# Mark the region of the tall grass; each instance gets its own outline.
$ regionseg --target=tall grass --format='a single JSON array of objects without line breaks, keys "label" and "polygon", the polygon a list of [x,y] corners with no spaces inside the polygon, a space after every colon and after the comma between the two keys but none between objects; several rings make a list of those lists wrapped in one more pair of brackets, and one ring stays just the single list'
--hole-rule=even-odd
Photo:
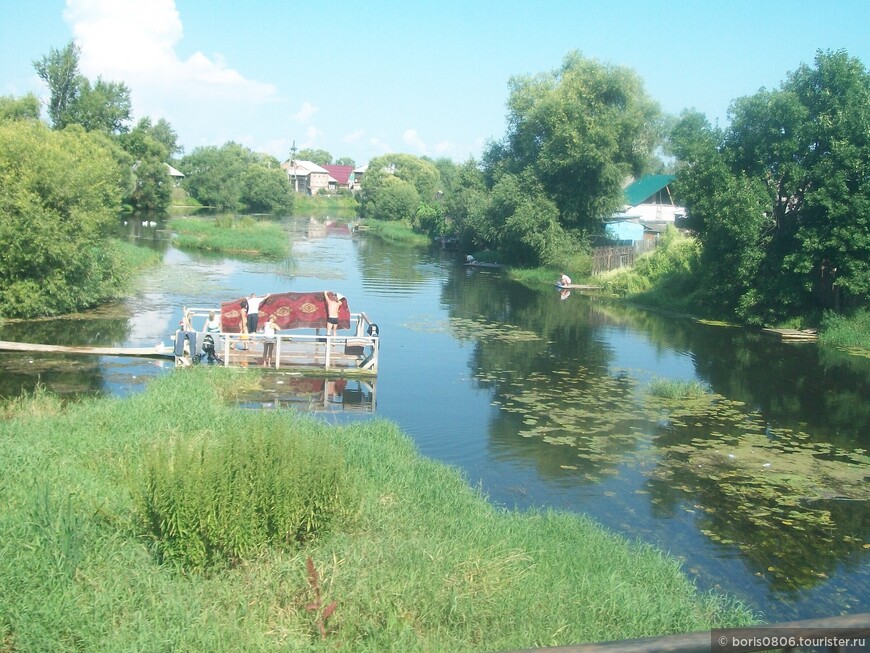
[{"label": "tall grass", "polygon": [[695,239],[681,234],[671,227],[662,236],[661,244],[653,251],[640,256],[631,268],[625,268],[605,273],[596,278],[605,292],[652,306],[672,308],[692,308],[701,245]]},{"label": "tall grass", "polygon": [[709,387],[705,384],[701,382],[680,380],[662,379],[657,378],[651,381],[649,385],[649,393],[654,396],[669,399],[688,399],[700,397],[709,392]]},{"label": "tall grass", "polygon": [[870,309],[860,309],[850,314],[846,315],[829,312],[824,315],[819,334],[820,344],[844,349],[856,349],[870,352]]},{"label": "tall grass", "polygon": [[231,216],[219,216],[215,218],[179,217],[170,219],[168,226],[175,234],[172,241],[181,249],[194,249],[230,253],[255,254],[278,259],[289,255],[291,246],[289,237],[280,223],[267,220],[256,220],[249,216],[238,218]]},{"label": "tall grass", "polygon": [[[421,458],[410,440],[389,422],[379,421],[336,427],[286,411],[248,411],[220,400],[243,377],[237,370],[191,368],[154,380],[143,394],[123,399],[89,399],[57,410],[17,409],[0,423],[0,643],[9,651],[128,651],[132,650],[235,651],[467,651],[500,650],[636,637],[752,623],[753,617],[745,608],[720,596],[698,593],[675,560],[650,547],[625,540],[583,517],[548,511],[515,512],[494,508],[452,468]],[[351,478],[327,483],[355,489],[350,509],[317,536],[294,546],[268,546],[247,551],[237,564],[193,572],[161,559],[142,531],[136,497],[142,482],[141,467],[157,451],[171,452],[177,446],[219,453],[227,493],[240,486],[244,461],[284,458],[269,474],[299,489],[306,484],[278,474],[284,466],[299,468],[280,447],[301,440],[330,458],[340,459]],[[276,445],[269,453],[229,455],[248,433]],[[275,499],[282,504],[290,488],[279,488]],[[262,512],[257,502],[248,501],[250,512]],[[243,499],[224,497],[241,509]]]}]

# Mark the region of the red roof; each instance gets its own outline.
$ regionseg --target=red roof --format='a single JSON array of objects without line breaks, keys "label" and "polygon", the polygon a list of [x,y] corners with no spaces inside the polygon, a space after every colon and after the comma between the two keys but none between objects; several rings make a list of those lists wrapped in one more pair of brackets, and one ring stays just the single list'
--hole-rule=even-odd
[{"label": "red roof", "polygon": [[321,166],[328,171],[330,175],[337,181],[339,185],[348,185],[349,176],[354,172],[354,166],[338,165],[325,165]]}]

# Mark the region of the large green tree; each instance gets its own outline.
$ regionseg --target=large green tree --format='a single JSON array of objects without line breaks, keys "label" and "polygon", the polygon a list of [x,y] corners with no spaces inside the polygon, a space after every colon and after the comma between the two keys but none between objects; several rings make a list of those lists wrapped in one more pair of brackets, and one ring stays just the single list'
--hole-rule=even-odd
[{"label": "large green tree", "polygon": [[769,324],[813,311],[816,307],[833,308],[865,302],[870,289],[870,77],[860,61],[842,52],[818,52],[813,66],[802,65],[775,91],[764,90],[731,103],[729,127],[725,130],[713,129],[699,113],[686,113],[672,131],[672,148],[679,162],[676,196],[688,207],[690,222],[703,241],[703,290],[748,322]]},{"label": "large green tree", "polygon": [[504,139],[490,145],[484,156],[484,165],[491,184],[497,183],[500,174],[531,174],[540,184],[540,190],[558,206],[560,223],[565,227],[595,234],[602,228],[602,221],[624,204],[622,190],[626,179],[644,173],[660,140],[660,111],[658,105],[649,98],[638,75],[629,69],[605,64],[573,52],[567,55],[561,67],[554,72],[513,78],[509,82],[508,129]]},{"label": "large green tree", "polygon": [[40,116],[40,104],[38,99],[34,94],[29,94],[22,98],[16,98],[9,96],[0,96],[0,121],[9,120],[20,120],[25,119],[38,120]]},{"label": "large green tree", "polygon": [[185,185],[190,193],[203,204],[225,210],[278,211],[292,211],[293,195],[287,175],[274,157],[258,154],[237,143],[229,142],[220,147],[213,146],[197,148],[190,154],[183,157],[179,164],[185,173]]},{"label": "large green tree", "polygon": [[51,48],[49,54],[34,62],[34,67],[38,75],[48,86],[50,93],[48,113],[53,126],[57,129],[61,129],[72,122],[70,112],[80,93],[82,78],[78,69],[80,51],[75,42],[71,41],[62,49]]},{"label": "large green tree", "polygon": [[376,157],[370,161],[362,183],[361,204],[361,212],[364,217],[385,220],[405,220],[413,223],[419,203],[432,206],[438,199],[438,193],[441,188],[441,178],[438,170],[432,162],[410,154],[395,153]]},{"label": "large green tree", "polygon": [[126,186],[129,171],[118,164],[116,146],[105,135],[87,132],[74,125],[62,131],[52,131],[36,120],[0,121],[0,281],[0,313],[6,316],[27,317],[65,313],[88,307],[117,294],[124,271],[121,261],[114,255],[110,237],[117,223],[122,188]]}]

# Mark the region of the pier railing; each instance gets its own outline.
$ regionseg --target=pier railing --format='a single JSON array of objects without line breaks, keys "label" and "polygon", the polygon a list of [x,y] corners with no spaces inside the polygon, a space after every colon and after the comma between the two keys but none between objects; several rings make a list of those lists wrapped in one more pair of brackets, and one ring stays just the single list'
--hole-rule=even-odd
[{"label": "pier railing", "polygon": [[[321,334],[321,329],[315,328],[313,334],[284,331],[276,333],[274,364],[276,368],[287,366],[347,371],[351,370],[372,374],[377,373],[379,353],[379,335],[376,327],[364,312],[350,314],[350,335],[343,334],[329,336]],[[262,345],[264,338],[263,334],[229,333],[223,331],[212,335],[219,337],[220,347],[219,353],[225,366],[239,363],[248,365],[252,356],[247,351],[238,349],[241,343]],[[215,308],[187,307],[187,311],[194,320],[206,317]]]}]

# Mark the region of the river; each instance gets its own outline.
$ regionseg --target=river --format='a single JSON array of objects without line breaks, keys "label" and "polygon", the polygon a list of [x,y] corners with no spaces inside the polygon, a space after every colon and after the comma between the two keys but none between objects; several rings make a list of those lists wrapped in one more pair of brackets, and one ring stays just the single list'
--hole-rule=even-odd
[{"label": "river", "polygon": [[[679,558],[700,589],[729,592],[771,622],[870,611],[870,359],[822,350],[814,343],[786,344],[761,333],[643,311],[574,292],[564,298],[554,290],[530,290],[505,278],[498,270],[465,268],[458,253],[401,248],[351,232],[344,222],[323,220],[312,228],[307,218],[288,221],[293,259],[278,263],[178,251],[161,228],[131,222],[122,229],[133,240],[163,252],[164,266],[146,272],[129,300],[84,315],[1,326],[0,339],[61,344],[141,347],[169,341],[185,305],[213,305],[251,293],[335,289],[347,297],[351,311],[364,311],[381,329],[379,374],[370,388],[350,380],[341,396],[326,394],[286,374],[269,373],[260,395],[245,398],[245,405],[258,408],[282,405],[310,411],[337,424],[384,417],[398,423],[424,455],[455,466],[496,505],[512,508],[548,507],[589,514],[611,529],[652,544]],[[0,396],[15,396],[40,384],[65,396],[140,392],[151,378],[172,371],[171,363],[146,359],[0,352]],[[709,390],[704,396],[680,402],[657,398],[649,389],[658,381],[699,381]]]}]

